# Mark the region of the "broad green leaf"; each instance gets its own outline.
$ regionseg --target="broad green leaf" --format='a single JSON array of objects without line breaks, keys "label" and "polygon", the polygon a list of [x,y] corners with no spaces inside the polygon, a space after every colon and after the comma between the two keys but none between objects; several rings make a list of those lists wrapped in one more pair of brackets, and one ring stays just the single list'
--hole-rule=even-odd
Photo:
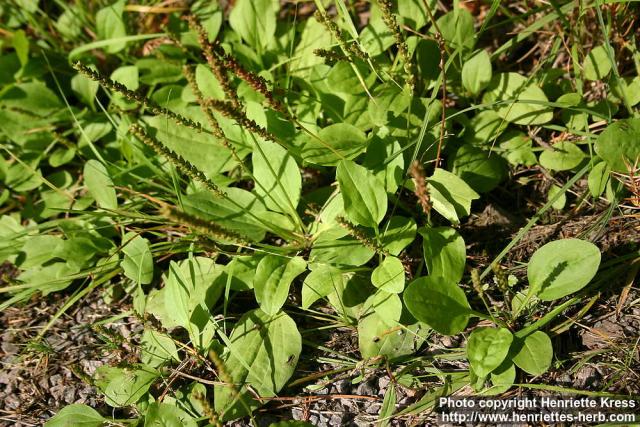
[{"label": "broad green leaf", "polygon": [[17,218],[7,215],[2,215],[0,218],[0,259],[3,263],[9,257],[18,253],[25,243],[27,238],[25,228],[21,225],[19,215]]},{"label": "broad green leaf", "polygon": [[195,74],[197,85],[205,98],[222,99],[225,97],[224,91],[219,81],[208,67],[202,64],[198,64],[196,67]]},{"label": "broad green leaf", "polygon": [[88,141],[95,142],[99,140],[109,134],[112,129],[111,123],[104,121],[93,121],[85,124],[82,134],[82,138],[80,146],[81,147],[86,144],[88,144]]},{"label": "broad green leaf", "polygon": [[229,24],[234,31],[253,48],[261,54],[275,34],[277,13],[279,2],[272,0],[237,0],[229,16]]},{"label": "broad green leaf", "polygon": [[[166,60],[148,57],[146,58],[139,59],[134,63],[139,72],[139,81],[148,85],[156,85],[168,83],[176,83],[184,78],[182,73],[182,69],[180,65]],[[163,116],[164,122],[166,128],[167,119]]]},{"label": "broad green leaf", "polygon": [[512,297],[511,306],[511,310],[514,315],[516,315],[524,310],[528,310],[535,306],[539,301],[538,297],[532,296],[528,296],[528,289],[524,289],[523,291],[518,292]]},{"label": "broad green leaf", "polygon": [[[16,162],[7,167],[3,174],[3,185],[11,189],[13,193],[20,193],[36,189],[41,186],[43,181],[42,176],[42,171],[39,169],[34,169],[35,165],[23,164]],[[2,113],[7,110],[0,110],[0,121],[3,120]]]},{"label": "broad green leaf", "polygon": [[372,312],[375,312],[389,323],[394,323],[400,320],[402,312],[402,302],[400,298],[397,294],[378,289],[378,290],[366,299],[362,306],[360,316],[363,317]]},{"label": "broad green leaf", "polygon": [[[120,0],[99,10],[96,14],[95,18],[96,22],[96,29],[98,37],[103,40],[114,39],[125,37],[127,35],[123,17],[125,2],[124,0]],[[113,41],[104,48],[109,53],[115,53],[120,51],[126,47],[126,41]]]},{"label": "broad green leaf", "polygon": [[295,278],[306,270],[306,262],[300,257],[289,258],[273,255],[266,255],[258,264],[254,281],[254,288],[256,299],[260,305],[261,310],[270,315],[274,315],[278,313],[286,301],[291,283]]},{"label": "broad green leaf", "polygon": [[117,209],[118,206],[116,192],[113,183],[105,166],[97,160],[91,159],[86,162],[84,168],[84,179],[90,194],[96,201],[99,207],[106,209]]},{"label": "broad green leaf", "polygon": [[360,80],[354,69],[355,67],[359,72],[362,77],[366,69],[360,62],[350,62],[341,60],[332,66],[327,76],[327,83],[333,94],[336,92],[344,95],[351,94],[351,95],[364,93],[364,89]]},{"label": "broad green leaf", "polygon": [[441,168],[437,168],[431,178],[427,179],[429,193],[435,210],[448,220],[455,224],[459,223],[459,218],[469,215],[472,201],[480,197],[467,183],[456,175]]},{"label": "broad green leaf", "polygon": [[146,297],[144,308],[145,313],[150,313],[158,320],[159,320],[162,326],[167,329],[172,329],[181,326],[174,318],[175,306],[171,307],[166,304],[166,299],[167,289],[166,286],[161,289],[151,289]]},{"label": "broad green leaf", "polygon": [[454,335],[461,332],[467,325],[471,312],[469,304],[463,291],[457,284],[446,281],[443,277],[428,276],[419,278],[410,283],[404,293],[404,301],[407,308],[416,319],[425,323],[443,335]]},{"label": "broad green leaf", "polygon": [[391,293],[400,293],[404,290],[405,282],[405,271],[402,262],[397,257],[389,256],[384,259],[380,265],[373,270],[371,277],[372,284],[381,290]]},{"label": "broad green leaf", "polygon": [[607,163],[602,160],[594,165],[590,172],[588,176],[588,185],[590,192],[593,197],[599,197],[605,190],[611,171],[611,170]]},{"label": "broad green leaf", "polygon": [[332,36],[321,23],[314,19],[307,19],[303,21],[304,27],[301,32],[300,39],[296,46],[292,57],[288,66],[290,74],[302,78],[308,77],[313,66],[324,63],[323,58],[317,56],[313,53],[315,49],[324,48],[332,44]]},{"label": "broad green leaf", "polygon": [[421,38],[418,42],[415,51],[415,59],[419,73],[418,72],[418,77],[422,79],[426,84],[437,79],[440,73],[439,62],[440,62],[441,54],[438,44],[435,40]]},{"label": "broad green leaf", "polygon": [[480,50],[480,51],[467,60],[463,65],[461,79],[462,77],[462,83],[465,89],[474,96],[479,94],[488,85],[491,80],[492,74],[492,68],[489,54],[484,50]]},{"label": "broad green leaf", "polygon": [[294,372],[301,352],[302,340],[296,324],[289,316],[282,312],[270,317],[259,308],[245,314],[236,324],[230,337],[230,346],[228,355],[225,361],[225,366],[234,383],[240,385],[238,400],[235,396],[235,392],[227,386],[214,386],[214,395],[215,409],[217,413],[224,413],[223,420],[235,419],[247,415],[246,408],[253,409],[261,404],[252,398],[253,394],[246,389],[248,385],[262,397],[273,397],[280,391]]},{"label": "broad green leaf", "polygon": [[356,320],[361,316],[363,312],[364,304],[370,296],[376,293],[376,288],[371,285],[369,276],[365,274],[356,274],[351,273],[343,275],[343,282],[335,282],[336,291],[331,293],[327,298],[329,302],[338,313],[342,316],[342,320],[350,324],[355,324]]},{"label": "broad green leaf", "polygon": [[514,363],[507,357],[503,363],[499,367],[492,371],[489,377],[491,382],[491,387],[488,388],[479,393],[484,396],[490,396],[501,395],[510,389],[514,384],[516,377],[516,371]]},{"label": "broad green leaf", "polygon": [[452,50],[458,50],[464,53],[472,51],[476,41],[474,27],[474,20],[470,12],[462,8],[454,8],[454,9],[437,19],[437,26],[432,26],[430,30],[432,33],[436,31],[440,32],[442,36]]},{"label": "broad green leaf", "polygon": [[14,31],[11,39],[12,45],[14,49],[22,67],[23,67],[28,63],[29,59],[29,40],[24,30],[18,30]]},{"label": "broad green leaf", "polygon": [[180,265],[171,260],[167,277],[165,281],[164,296],[164,302],[165,308],[175,323],[187,329],[191,333],[190,320],[191,314],[193,310],[191,302],[191,296],[196,286],[195,280],[190,280],[190,274],[185,278]]},{"label": "broad green leaf", "polygon": [[553,241],[544,245],[534,253],[528,265],[527,274],[530,286],[530,293],[537,296],[544,301],[554,300],[578,291],[587,285],[595,275],[598,270],[601,258],[600,250],[592,243],[577,239],[572,238]]},{"label": "broad green leaf", "polygon": [[210,401],[212,396],[213,391],[212,388],[208,387],[201,383],[193,382],[187,386],[187,389],[183,395],[184,397],[182,401],[188,405],[194,410],[195,414],[204,414],[206,410],[204,402],[203,397],[208,401]]},{"label": "broad green leaf", "polygon": [[[253,289],[256,269],[259,262],[262,258],[261,254],[252,256],[235,256],[225,267],[226,276],[230,276],[230,288],[237,291],[244,291]],[[224,282],[226,284],[226,278]]]},{"label": "broad green leaf", "polygon": [[64,244],[62,239],[58,236],[48,235],[36,235],[38,236],[29,237],[20,251],[24,256],[17,265],[22,269],[26,269],[40,266],[54,258],[59,247]]},{"label": "broad green leaf", "polygon": [[557,104],[561,104],[565,107],[574,107],[580,105],[582,102],[582,96],[578,93],[574,92],[570,92],[562,95],[555,101]]},{"label": "broad green leaf", "polygon": [[196,427],[199,425],[194,418],[178,407],[175,403],[171,404],[166,403],[152,402],[146,410],[144,420],[145,420],[144,427]]},{"label": "broad green leaf", "polygon": [[296,210],[300,197],[302,182],[300,170],[294,158],[281,146],[273,142],[256,140],[254,151],[252,156],[253,172],[256,182],[255,191],[263,200],[267,208],[277,212],[288,213],[293,217],[297,216]]},{"label": "broad green leaf", "polygon": [[94,378],[95,384],[104,395],[107,404],[114,407],[122,407],[131,405],[139,401],[146,393],[155,380],[160,377],[160,373],[154,369],[143,365],[136,367],[119,368],[103,365],[97,369]]},{"label": "broad green leaf", "polygon": [[68,163],[75,157],[77,151],[75,147],[58,147],[52,152],[50,157],[48,158],[48,162],[51,167],[56,168]]},{"label": "broad green leaf", "polygon": [[44,424],[45,427],[66,427],[70,426],[79,427],[99,427],[104,425],[107,420],[103,417],[94,409],[84,404],[70,404],[61,409],[58,413]]},{"label": "broad green leaf", "polygon": [[10,165],[9,165],[6,171],[6,177],[4,180],[4,184],[9,187],[12,191],[17,193],[22,192],[26,192],[37,188],[41,186],[43,182],[42,174],[40,169],[35,169],[27,164],[23,164],[16,162]]},{"label": "broad green leaf", "polygon": [[630,106],[636,106],[640,101],[640,76],[633,77],[621,77],[610,80],[609,84],[613,95],[622,101],[622,100],[626,99]]},{"label": "broad green leaf", "polygon": [[540,375],[547,371],[551,365],[553,354],[553,349],[551,340],[547,334],[542,331],[536,331],[522,340],[514,342],[515,354],[512,358],[513,362],[524,371],[532,375]]},{"label": "broad green leaf", "polygon": [[509,351],[513,338],[512,332],[505,328],[480,327],[473,330],[468,340],[466,350],[468,359],[475,373],[481,378],[485,378],[494,370],[500,366],[505,359]]},{"label": "broad green leaf", "polygon": [[375,175],[384,185],[387,192],[394,193],[403,180],[404,170],[404,160],[400,144],[397,140],[385,139],[374,137],[372,141],[367,148],[366,156],[362,164]]},{"label": "broad green leaf", "polygon": [[[566,193],[562,193],[556,200],[552,205],[553,209],[561,210],[565,207],[566,203]],[[549,188],[548,196],[547,194],[547,199],[550,200],[554,197],[561,191],[561,187],[554,184]]]},{"label": "broad green leaf", "polygon": [[[113,80],[124,85],[128,90],[137,90],[139,87],[139,72],[138,67],[131,65],[118,67],[113,71],[110,77]],[[137,103],[128,100],[118,93],[113,93],[112,98],[112,102],[120,108],[125,109],[131,109],[136,108]]]},{"label": "broad green leaf", "polygon": [[77,235],[63,241],[61,245],[57,246],[54,253],[56,258],[60,258],[66,261],[68,265],[80,269],[89,265],[92,259],[94,259],[98,254],[107,252],[111,249],[112,245],[111,241],[105,238],[96,236],[88,233],[78,233]]},{"label": "broad green leaf", "polygon": [[505,157],[509,163],[515,166],[521,165],[528,166],[536,165],[537,160],[532,148],[532,142],[529,136],[521,132],[515,132],[507,132],[503,135],[499,144],[501,149],[504,150],[503,157]]},{"label": "broad green leaf", "polygon": [[150,329],[146,329],[143,334],[140,343],[140,356],[143,363],[152,367],[157,367],[172,360],[176,362],[181,362],[178,354],[176,345],[171,337],[161,332]]},{"label": "broad green leaf", "polygon": [[586,113],[572,109],[571,107],[577,107],[584,108],[585,106],[581,95],[574,92],[569,92],[559,97],[555,102],[558,104],[563,104],[564,108],[561,113],[561,119],[565,124],[570,132],[571,133],[579,132],[585,129],[588,125],[588,116]]},{"label": "broad green leaf", "polygon": [[58,216],[63,210],[70,209],[74,201],[64,194],[53,190],[45,190],[40,192],[43,204],[43,208],[40,212],[40,216],[44,218]]},{"label": "broad green leaf", "polygon": [[507,101],[494,107],[499,116],[511,123],[523,125],[537,125],[546,123],[552,120],[553,116],[553,110],[544,104],[548,102],[548,99],[542,90],[532,83],[528,82],[524,76],[513,72],[497,74],[493,77],[483,97],[483,103],[489,104]]},{"label": "broad green leaf", "polygon": [[385,215],[387,208],[387,195],[383,184],[370,172],[365,167],[361,166],[350,160],[343,160],[337,167],[336,174],[343,200],[345,212],[348,219],[356,224],[362,225],[367,227],[376,228]]},{"label": "broad green leaf", "polygon": [[356,127],[346,123],[336,123],[320,130],[317,135],[308,137],[305,144],[302,148],[302,156],[305,161],[309,163],[325,166],[335,166],[343,159],[351,159],[364,152],[367,146],[367,141],[365,133]]},{"label": "broad green leaf", "polygon": [[19,72],[21,68],[21,64],[16,54],[5,54],[0,56],[0,85],[4,86],[15,82],[15,78],[14,75]]},{"label": "broad green leaf", "polygon": [[539,161],[542,166],[548,169],[560,171],[573,169],[579,165],[585,157],[585,155],[583,151],[573,143],[568,141],[561,141],[561,142],[554,144],[549,148],[544,150],[540,156]]},{"label": "broad green leaf", "polygon": [[634,118],[629,118],[616,121],[608,126],[598,137],[595,144],[595,151],[609,166],[615,172],[629,173],[630,167],[639,162],[640,156],[640,142],[640,119]]},{"label": "broad green leaf", "polygon": [[93,109],[94,107],[94,99],[97,93],[99,87],[99,83],[84,76],[85,75],[78,74],[71,79],[71,87],[80,100]]},{"label": "broad green leaf", "polygon": [[[383,126],[393,120],[398,118],[402,113],[408,109],[411,103],[411,99],[410,95],[406,89],[402,89],[391,83],[386,83],[376,87],[372,90],[372,94],[376,102],[369,102],[367,110],[373,123],[378,126]],[[379,141],[383,138],[377,138]],[[377,160],[382,161],[383,159]]]},{"label": "broad green leaf", "polygon": [[601,80],[609,74],[612,68],[610,60],[605,46],[601,45],[592,49],[587,55],[583,63],[583,71],[585,79],[590,80]]},{"label": "broad green leaf", "polygon": [[324,265],[317,265],[314,269],[304,280],[301,293],[302,301],[302,307],[306,309],[310,307],[315,302],[344,287],[343,273],[339,270],[330,266]]},{"label": "broad green leaf", "polygon": [[155,129],[155,136],[161,143],[181,156],[211,178],[218,174],[228,170],[235,164],[231,152],[212,136],[205,133],[181,126],[172,125],[167,122],[166,118],[160,116],[146,117],[145,121]]},{"label": "broad green leaf", "polygon": [[265,219],[266,207],[254,194],[240,188],[233,187],[224,189],[228,197],[221,198],[213,195],[207,191],[199,192],[183,197],[183,205],[187,213],[213,222],[250,240],[259,241],[263,239],[267,230],[273,230],[268,219]]},{"label": "broad green leaf", "polygon": [[378,8],[373,6],[373,2],[371,9],[377,12],[377,16],[373,16],[373,12],[367,26],[361,31],[359,38],[360,44],[363,48],[370,56],[374,57],[381,54],[394,44],[394,36],[382,19],[379,15]]},{"label": "broad green leaf", "polygon": [[481,111],[470,119],[463,135],[465,140],[480,147],[486,147],[490,144],[493,144],[494,139],[498,137],[504,132],[508,125],[508,123],[493,110],[485,110]]},{"label": "broad green leaf", "polygon": [[381,355],[391,359],[415,353],[423,343],[430,330],[427,326],[411,319],[414,323],[401,327],[397,323],[386,318],[375,311],[371,311],[366,315],[358,320],[358,338],[360,353],[364,359],[375,357]]},{"label": "broad green leaf", "polygon": [[348,231],[340,228],[333,228],[324,231],[318,236],[313,245],[309,258],[310,262],[321,263],[337,266],[359,266],[364,264],[370,260],[375,254],[374,250],[365,246],[359,241],[348,234]]},{"label": "broad green leaf", "polygon": [[403,20],[405,25],[407,25],[415,30],[419,30],[428,22],[429,18],[427,8],[431,8],[432,11],[435,6],[435,1],[433,0],[426,1],[422,0],[405,0],[397,2],[397,8],[398,14]]},{"label": "broad green leaf", "polygon": [[390,255],[398,256],[404,248],[411,244],[415,239],[417,227],[415,221],[411,218],[399,216],[392,216],[382,229],[383,233],[381,238],[381,242],[385,250],[389,251]]},{"label": "broad green leaf", "polygon": [[495,188],[507,175],[507,170],[506,163],[496,152],[486,151],[470,144],[465,144],[456,151],[451,162],[452,172],[464,180],[474,190],[478,192],[488,192]]},{"label": "broad green leaf", "polygon": [[428,271],[431,276],[442,276],[447,282],[454,283],[459,283],[464,273],[464,269],[466,262],[466,250],[465,243],[461,235],[454,229],[450,227],[424,227],[420,232],[423,238],[423,248],[424,256]]},{"label": "broad green leaf", "polygon": [[[32,114],[43,117],[49,116],[57,110],[61,109],[63,105],[57,95],[43,83],[38,81],[16,84],[9,87],[0,92],[0,106],[4,106],[22,111],[27,111]],[[34,125],[33,118],[29,125]],[[27,123],[20,123],[24,125]]]},{"label": "broad green leaf", "polygon": [[83,25],[82,19],[77,12],[71,8],[68,8],[61,13],[58,19],[55,23],[56,28],[65,38],[70,39],[75,39],[79,36],[82,31]]},{"label": "broad green leaf", "polygon": [[253,280],[256,274],[256,269],[263,255],[254,255],[252,256],[234,256],[232,260],[224,267],[226,277],[222,281],[226,284],[228,279],[230,288],[235,291],[247,291],[253,289]]},{"label": "broad green leaf", "polygon": [[150,284],[153,278],[154,268],[153,258],[149,246],[149,241],[138,235],[128,234],[123,238],[123,242],[127,242],[122,249],[125,255],[121,263],[125,276],[141,284]]},{"label": "broad green leaf", "polygon": [[74,279],[73,275],[79,272],[80,268],[76,265],[65,262],[56,262],[43,266],[23,271],[18,277],[22,284],[28,287],[41,292],[43,296],[53,292],[59,291],[64,289],[71,284]]},{"label": "broad green leaf", "polygon": [[192,341],[200,348],[208,347],[215,331],[215,325],[210,310],[218,300],[226,284],[226,280],[219,280],[224,270],[223,266],[216,264],[213,259],[205,257],[194,257],[176,263],[172,261],[165,281],[164,304],[173,321],[187,330]]}]

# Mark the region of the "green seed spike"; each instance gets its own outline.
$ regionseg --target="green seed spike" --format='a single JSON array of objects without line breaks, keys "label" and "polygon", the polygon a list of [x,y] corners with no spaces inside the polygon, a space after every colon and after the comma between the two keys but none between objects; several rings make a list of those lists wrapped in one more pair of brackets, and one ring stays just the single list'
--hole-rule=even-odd
[{"label": "green seed spike", "polygon": [[336,220],[340,226],[346,229],[352,237],[353,237],[365,246],[379,254],[387,256],[390,253],[384,247],[366,235],[363,231],[359,229],[345,218],[341,216],[337,216]]},{"label": "green seed spike", "polygon": [[132,124],[129,128],[130,133],[131,133],[143,143],[151,148],[157,153],[165,157],[177,167],[192,179],[202,183],[211,191],[216,195],[223,198],[225,195],[219,188],[219,187],[206,177],[203,172],[199,170],[192,164],[176,153],[165,146],[153,137],[149,136],[139,124]]},{"label": "green seed spike", "polygon": [[395,42],[398,52],[404,63],[404,70],[407,77],[407,85],[413,90],[415,89],[416,79],[413,69],[406,42],[402,34],[395,15],[392,12],[392,3],[387,0],[377,0],[382,14],[382,18],[386,26],[390,29],[394,36]]},{"label": "green seed spike", "polygon": [[318,22],[325,26],[327,29],[338,42],[346,55],[349,62],[353,62],[355,56],[365,61],[369,59],[368,54],[360,49],[360,47],[355,43],[348,40],[343,31],[341,31],[337,24],[330,19],[326,12],[316,11],[314,16]]},{"label": "green seed spike", "polygon": [[507,275],[500,265],[498,264],[491,264],[491,267],[493,271],[499,289],[504,292],[508,289],[508,279]]},{"label": "green seed spike", "polygon": [[484,296],[484,290],[483,290],[479,272],[478,270],[474,268],[471,272],[471,278],[474,290],[481,298]]},{"label": "green seed spike", "polygon": [[247,240],[239,234],[226,229],[223,227],[211,221],[196,217],[173,207],[166,205],[159,210],[160,215],[176,223],[186,225],[190,228],[212,237],[215,240],[219,240],[241,244],[247,244]]},{"label": "green seed spike", "polygon": [[332,50],[322,49],[314,49],[313,54],[324,59],[326,63],[332,64],[342,60],[343,61],[350,61],[350,58],[340,53],[336,52]]},{"label": "green seed spike", "polygon": [[119,93],[129,100],[137,103],[149,109],[154,115],[164,115],[170,118],[179,124],[193,129],[197,131],[203,131],[202,127],[199,123],[173,112],[159,105],[139,92],[130,90],[125,86],[106,77],[79,62],[75,62],[73,67],[79,72],[90,79],[99,83],[106,88]]},{"label": "green seed spike", "polygon": [[264,128],[258,125],[255,121],[248,118],[244,112],[235,108],[230,102],[212,99],[208,99],[206,102],[206,106],[219,112],[226,117],[230,118],[237,122],[238,125],[254,133],[267,140],[278,143],[275,137]]},{"label": "green seed spike", "polygon": [[208,418],[209,423],[214,426],[218,427],[222,426],[219,415],[215,410],[213,406],[210,404],[205,395],[198,392],[192,394],[194,399],[198,401],[202,407],[202,411]]}]

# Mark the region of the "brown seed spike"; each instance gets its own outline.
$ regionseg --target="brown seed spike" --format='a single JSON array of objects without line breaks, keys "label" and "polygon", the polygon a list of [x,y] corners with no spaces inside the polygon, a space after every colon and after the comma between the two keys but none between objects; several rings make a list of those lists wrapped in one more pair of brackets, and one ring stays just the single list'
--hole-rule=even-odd
[{"label": "brown seed spike", "polygon": [[428,190],[426,180],[425,172],[423,167],[419,161],[414,160],[409,169],[409,173],[414,183],[415,189],[414,191],[418,199],[423,211],[426,215],[430,215],[431,207],[432,207]]},{"label": "brown seed spike", "polygon": [[199,43],[202,49],[202,52],[211,70],[220,84],[227,98],[228,98],[235,108],[240,108],[241,104],[236,91],[232,86],[223,63],[221,62],[216,54],[217,47],[209,41],[206,31],[194,16],[190,15],[182,18],[188,22],[190,28],[197,33]]}]

